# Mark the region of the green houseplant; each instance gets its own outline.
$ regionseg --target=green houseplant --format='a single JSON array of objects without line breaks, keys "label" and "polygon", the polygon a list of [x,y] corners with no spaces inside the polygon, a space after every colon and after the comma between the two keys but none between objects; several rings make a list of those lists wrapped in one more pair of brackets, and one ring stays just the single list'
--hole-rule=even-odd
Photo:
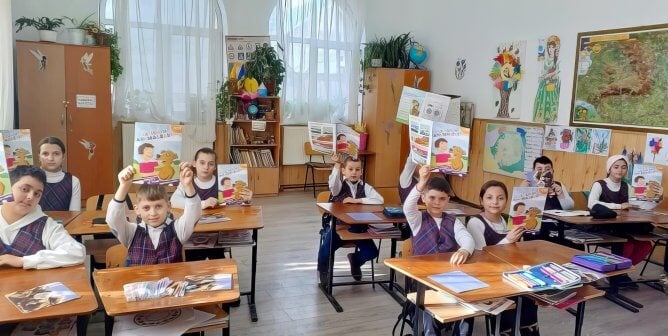
[{"label": "green houseplant", "polygon": [[372,60],[377,59],[382,60],[382,67],[391,68],[402,68],[407,69],[410,64],[409,50],[413,41],[413,40],[409,32],[395,36],[390,36],[389,39],[383,38],[377,38],[370,42],[366,43],[362,60],[362,68],[365,69],[372,67]]},{"label": "green houseplant", "polygon": [[236,100],[230,96],[233,94],[229,91],[230,85],[230,80],[228,79],[220,86],[218,91],[216,95],[216,105],[217,119],[220,121],[225,121],[230,123],[233,118],[237,108]]},{"label": "green houseplant", "polygon": [[279,58],[275,49],[268,45],[264,45],[255,50],[251,55],[250,60],[245,64],[246,77],[250,78],[254,78],[260,82],[264,83],[270,95],[277,95],[280,91],[280,87],[284,79],[285,73],[285,69],[283,61]]},{"label": "green houseplant", "polygon": [[16,31],[17,33],[25,27],[33,27],[38,30],[40,39],[42,41],[52,42],[56,42],[57,37],[57,33],[55,29],[64,25],[63,18],[54,18],[44,17],[28,18],[24,16],[20,18],[15,21],[15,25],[18,26]]},{"label": "green houseplant", "polygon": [[77,45],[83,45],[85,40],[86,32],[86,26],[93,22],[89,20],[95,13],[88,14],[88,16],[81,20],[76,19],[65,16],[64,18],[70,21],[74,26],[68,29],[69,33],[70,43]]}]

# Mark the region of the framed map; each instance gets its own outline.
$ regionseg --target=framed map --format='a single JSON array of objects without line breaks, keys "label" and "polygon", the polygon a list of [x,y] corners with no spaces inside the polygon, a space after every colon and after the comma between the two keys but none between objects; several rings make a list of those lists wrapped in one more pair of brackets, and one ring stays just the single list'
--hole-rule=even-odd
[{"label": "framed map", "polygon": [[579,33],[571,108],[571,125],[598,125],[609,128],[634,129],[657,129],[668,130],[668,101],[666,97],[668,89],[668,25],[655,25],[620,29]]}]

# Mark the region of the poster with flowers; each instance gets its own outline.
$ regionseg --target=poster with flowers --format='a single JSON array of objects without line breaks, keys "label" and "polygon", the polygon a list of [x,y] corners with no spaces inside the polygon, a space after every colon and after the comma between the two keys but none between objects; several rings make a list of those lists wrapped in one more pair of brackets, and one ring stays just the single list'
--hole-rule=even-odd
[{"label": "poster with flowers", "polygon": [[660,134],[648,133],[646,139],[644,155],[644,163],[666,165],[668,165],[668,149],[665,148],[664,141],[667,136],[664,134]]},{"label": "poster with flowers", "polygon": [[492,81],[494,92],[493,106],[497,118],[509,118],[516,119],[520,118],[520,111],[522,91],[522,62],[524,59],[526,41],[516,41],[498,45],[495,56],[491,59],[494,61],[489,75]]}]

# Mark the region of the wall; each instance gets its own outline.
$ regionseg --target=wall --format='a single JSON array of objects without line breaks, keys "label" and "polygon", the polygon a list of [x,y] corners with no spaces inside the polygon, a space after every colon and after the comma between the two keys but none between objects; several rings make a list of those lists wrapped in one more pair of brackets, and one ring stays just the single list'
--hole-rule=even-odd
[{"label": "wall", "polygon": [[[524,71],[521,120],[530,121],[537,86],[538,64],[536,57],[537,38],[557,34],[561,39],[561,93],[558,124],[567,124],[569,117],[577,33],[587,31],[656,24],[668,22],[668,2],[657,0],[590,0],[586,1],[576,0],[550,1],[516,0],[511,2],[484,0],[473,1],[461,0],[425,0],[415,1],[410,4],[401,0],[367,0],[366,39],[371,40],[376,36],[386,36],[409,32],[428,49],[429,57],[425,64],[432,72],[432,92],[460,94],[464,100],[476,103],[476,117],[487,118],[495,116],[492,97],[494,93],[488,76],[497,43],[525,39],[527,43]],[[458,57],[466,58],[468,65],[464,80],[455,80],[454,67]]]},{"label": "wall", "polygon": [[[15,20],[23,16],[30,18],[46,16],[52,18],[66,16],[80,20],[92,13],[97,13],[99,4],[98,0],[51,0],[47,1],[41,0],[12,0],[12,18]],[[19,32],[14,34],[14,39],[38,41],[38,33],[33,27],[25,27]],[[59,28],[58,41],[65,43],[69,41],[66,28]],[[66,21],[65,27],[71,26],[70,22]]]},{"label": "wall", "polygon": [[227,25],[228,31],[225,32],[226,35],[244,35],[248,36],[261,35],[269,35],[269,19],[277,1],[269,0],[219,0],[224,4],[227,20]]}]

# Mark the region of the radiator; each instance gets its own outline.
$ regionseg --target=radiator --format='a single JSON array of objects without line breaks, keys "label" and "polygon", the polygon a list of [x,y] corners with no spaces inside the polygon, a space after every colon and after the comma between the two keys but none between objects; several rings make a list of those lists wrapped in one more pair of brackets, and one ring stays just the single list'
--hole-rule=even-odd
[{"label": "radiator", "polygon": [[[196,142],[190,135],[195,133],[194,131],[195,125],[184,125],[182,141],[181,161],[193,161],[194,155],[199,148],[206,147],[213,148],[213,144],[209,142]],[[123,167],[126,167],[132,164],[133,160],[134,146],[134,122],[122,122],[123,154]]]},{"label": "radiator", "polygon": [[306,163],[309,157],[304,154],[304,143],[309,141],[307,126],[282,126],[282,137],[283,141],[282,148],[282,165],[298,165]]}]

